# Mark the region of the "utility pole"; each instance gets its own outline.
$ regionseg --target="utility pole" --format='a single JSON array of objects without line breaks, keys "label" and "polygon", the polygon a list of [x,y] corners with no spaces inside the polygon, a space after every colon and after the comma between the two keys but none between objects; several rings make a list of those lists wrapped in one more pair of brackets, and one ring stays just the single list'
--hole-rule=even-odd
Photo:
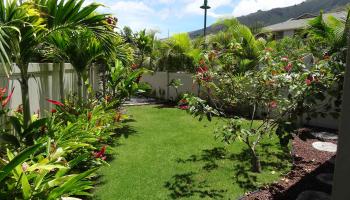
[{"label": "utility pole", "polygon": [[206,37],[207,20],[207,10],[211,8],[212,7],[208,6],[208,0],[204,0],[204,4],[199,8],[204,9],[204,37]]}]

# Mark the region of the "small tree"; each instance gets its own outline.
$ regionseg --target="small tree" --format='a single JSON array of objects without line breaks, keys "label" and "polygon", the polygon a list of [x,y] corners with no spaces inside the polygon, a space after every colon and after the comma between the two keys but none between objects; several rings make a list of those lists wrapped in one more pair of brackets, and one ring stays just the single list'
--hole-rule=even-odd
[{"label": "small tree", "polygon": [[[317,103],[317,99],[324,100],[324,95],[334,82],[334,77],[328,66],[328,61],[321,62],[310,69],[309,70],[300,59],[290,59],[273,54],[270,49],[266,49],[260,58],[260,62],[261,69],[253,71],[248,71],[244,74],[238,75],[231,71],[219,71],[215,73],[216,84],[212,83],[213,91],[211,95],[213,100],[218,104],[224,104],[220,107],[229,107],[234,108],[238,106],[244,105],[250,109],[250,113],[248,118],[249,123],[241,118],[237,117],[229,119],[227,124],[216,131],[218,138],[229,144],[237,140],[242,141],[248,148],[251,156],[252,172],[261,172],[261,165],[259,156],[256,150],[263,138],[274,133],[278,135],[282,146],[287,146],[292,132],[298,124],[298,119],[305,113],[320,113],[324,111],[315,109]],[[201,100],[192,97],[187,99],[191,107],[190,112],[196,116],[205,116],[210,117],[214,114],[217,114],[214,109],[209,107]],[[262,120],[255,123],[256,119]],[[221,113],[225,113],[223,109]]]}]

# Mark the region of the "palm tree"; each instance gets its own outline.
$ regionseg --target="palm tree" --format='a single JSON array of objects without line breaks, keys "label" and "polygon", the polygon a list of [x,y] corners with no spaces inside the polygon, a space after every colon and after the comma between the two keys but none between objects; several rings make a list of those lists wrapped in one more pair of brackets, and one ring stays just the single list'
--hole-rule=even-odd
[{"label": "palm tree", "polygon": [[136,50],[136,52],[138,55],[138,65],[141,67],[143,67],[143,65],[146,59],[150,57],[153,49],[153,45],[155,36],[155,32],[153,35],[152,33],[150,34],[146,33],[146,30],[140,30],[136,35],[135,42],[137,52]]},{"label": "palm tree", "polygon": [[155,48],[158,52],[158,58],[157,62],[159,67],[162,67],[161,70],[174,71],[181,71],[181,70],[193,72],[195,71],[195,66],[199,61],[201,57],[201,50],[195,47],[188,34],[186,33],[182,33],[180,34],[176,34],[164,42],[160,42],[156,43],[156,48]]},{"label": "palm tree", "polygon": [[[107,29],[106,14],[95,14],[96,9],[101,5],[99,4],[93,4],[83,7],[84,0],[35,0],[26,2],[22,4],[18,3],[18,0],[8,0],[6,3],[2,0],[0,11],[0,24],[5,24],[16,27],[17,32],[12,30],[11,35],[21,35],[16,39],[11,40],[9,46],[8,51],[11,56],[12,61],[16,63],[20,70],[21,74],[20,80],[22,95],[24,122],[24,127],[27,127],[28,123],[30,120],[30,106],[29,102],[28,85],[29,76],[28,71],[28,65],[38,52],[39,47],[46,38],[58,31],[69,30],[73,30],[79,27],[86,27],[90,29],[102,40],[107,40],[107,39],[104,33],[109,30]],[[111,46],[107,46],[107,48],[111,48]]]},{"label": "palm tree", "polygon": [[9,26],[15,27],[15,30],[9,31],[8,35],[14,36],[9,42],[6,50],[8,55],[10,55],[11,61],[16,63],[21,72],[20,80],[22,95],[22,100],[24,111],[24,125],[26,128],[30,118],[30,108],[28,90],[29,92],[28,83],[29,78],[28,71],[28,65],[32,58],[35,54],[35,48],[37,45],[38,37],[46,31],[42,19],[41,21],[40,13],[34,8],[32,4],[26,3],[20,5],[17,0],[9,0],[6,2],[2,1],[0,4],[0,24],[6,24]]},{"label": "palm tree", "polygon": [[[53,60],[66,61],[71,63],[77,74],[78,78],[77,84],[78,86],[78,93],[79,103],[82,99],[82,88],[83,84],[87,79],[87,74],[93,62],[96,62],[102,65],[107,66],[111,64],[114,64],[115,60],[119,60],[124,66],[131,66],[132,54],[131,48],[127,45],[121,37],[110,31],[110,37],[106,40],[102,40],[94,34],[94,32],[87,28],[82,28],[74,31],[58,32],[49,36],[46,42],[47,47],[44,52],[44,56],[49,59]],[[111,51],[107,46],[112,46]]]},{"label": "palm tree", "polygon": [[[8,53],[8,49],[9,45],[7,41],[10,39],[9,33],[13,31],[16,31],[16,28],[11,26],[7,26],[6,24],[1,24],[0,22],[0,62],[7,76],[9,76],[9,64],[11,63],[10,56]],[[2,5],[1,3],[0,6]],[[11,36],[14,37],[16,36]]]},{"label": "palm tree", "polygon": [[63,32],[52,34],[47,43],[51,45],[49,49],[46,53],[46,56],[49,57],[55,58],[59,60],[63,60],[67,61],[71,63],[77,74],[78,96],[80,103],[82,99],[82,91],[83,83],[87,78],[87,73],[93,61],[100,57],[100,56],[104,55],[104,50],[101,44],[97,39],[93,33],[88,29],[79,29],[75,31]]},{"label": "palm tree", "polygon": [[[316,55],[321,56],[325,54],[331,55],[337,52],[342,52],[342,56],[345,61],[345,51],[347,34],[346,25],[347,20],[349,20],[350,16],[350,12],[349,10],[345,19],[340,19],[333,16],[329,16],[326,18],[322,11],[319,16],[309,21],[309,27],[306,31],[308,35],[308,41],[311,49]],[[319,50],[320,48],[325,50],[325,52]]]},{"label": "palm tree", "polygon": [[230,41],[229,44],[238,44],[238,48],[234,47],[234,55],[237,60],[236,62],[238,66],[239,72],[243,72],[247,70],[250,70],[257,66],[257,63],[262,50],[264,50],[268,42],[262,38],[257,39],[250,29],[250,28],[240,23],[237,19],[233,18],[234,19],[228,19],[220,20],[216,25],[222,25],[226,27],[225,33],[222,33],[214,37],[218,43],[222,44],[223,48],[227,48],[227,42]]}]

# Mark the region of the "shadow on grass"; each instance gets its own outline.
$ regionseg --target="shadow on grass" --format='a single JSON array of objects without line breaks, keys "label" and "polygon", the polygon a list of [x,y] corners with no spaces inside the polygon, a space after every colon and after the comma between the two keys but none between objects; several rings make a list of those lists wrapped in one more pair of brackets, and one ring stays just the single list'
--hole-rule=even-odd
[{"label": "shadow on grass", "polygon": [[127,138],[128,138],[132,135],[136,135],[137,133],[137,132],[132,126],[128,124],[124,124],[122,128],[117,130],[118,134],[118,138],[122,137]]},{"label": "shadow on grass", "polygon": [[[136,135],[139,133],[134,129],[132,125],[128,124],[136,121],[133,119],[128,119],[123,122],[123,127],[115,130],[116,132],[116,134],[111,139],[108,143],[109,146],[114,148],[122,145],[119,141],[121,137],[128,138],[131,136]],[[103,175],[99,174],[93,179],[95,182],[95,188],[100,187],[105,184],[106,184],[106,180],[103,179]],[[117,159],[118,155],[116,152],[114,152],[105,156],[107,156],[106,162],[110,163],[115,159]],[[87,198],[87,199],[101,200],[96,195],[92,195],[94,196]]]},{"label": "shadow on grass", "polygon": [[174,175],[170,181],[166,182],[164,186],[169,190],[171,191],[171,192],[169,196],[173,199],[175,199],[187,197],[197,196],[197,195],[202,198],[210,197],[211,198],[223,198],[223,193],[227,191],[221,190],[211,189],[209,185],[205,182],[207,181],[197,182],[195,181],[194,176],[197,174],[193,172],[192,172],[187,173]]},{"label": "shadow on grass", "polygon": [[154,107],[158,109],[172,108],[176,108],[177,104],[173,103],[164,103],[162,104],[158,104]]},{"label": "shadow on grass", "polygon": [[[238,153],[231,153],[226,149],[222,147],[215,147],[217,148],[203,150],[199,155],[192,155],[186,159],[176,159],[177,163],[182,164],[200,163],[203,169],[196,173],[192,172],[174,175],[170,181],[166,182],[165,187],[169,190],[171,199],[178,199],[178,198],[195,196],[199,195],[201,197],[222,198],[227,192],[227,190],[215,188],[211,188],[211,186],[207,184],[207,179],[200,182],[196,182],[194,178],[195,176],[206,177],[204,173],[209,173],[220,169],[220,163],[225,160],[230,163],[229,166],[232,166],[232,175],[230,179],[232,179],[232,185],[237,185],[245,191],[251,191],[255,190],[259,187],[258,183],[258,174],[251,172],[250,152],[247,148]],[[272,144],[262,144],[259,152],[261,159],[261,163],[263,170],[282,170],[288,168],[288,163],[282,161],[290,158],[288,151],[281,152],[275,152]]]},{"label": "shadow on grass", "polygon": [[120,138],[125,137],[123,138],[127,138],[126,139],[130,137],[130,136],[137,135],[138,133],[130,123],[132,123],[136,121],[133,119],[127,119],[129,120],[125,120],[122,124],[122,128],[119,128],[115,130],[115,133],[114,138],[113,136],[109,142],[109,145],[113,147],[120,146],[123,144],[119,143]]}]

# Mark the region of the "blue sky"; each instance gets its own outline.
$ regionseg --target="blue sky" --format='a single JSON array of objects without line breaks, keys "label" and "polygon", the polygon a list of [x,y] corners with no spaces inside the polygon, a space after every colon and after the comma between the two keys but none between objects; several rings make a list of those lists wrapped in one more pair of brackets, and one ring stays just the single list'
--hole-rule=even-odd
[{"label": "blue sky", "polygon": [[[203,27],[203,11],[199,7],[203,4],[203,0],[87,0],[87,3],[96,2],[103,3],[106,7],[101,11],[110,13],[118,17],[119,21],[119,27],[122,27],[126,25],[130,26],[133,30],[150,29],[159,31],[158,37],[163,38],[167,36],[169,29],[170,35],[175,33],[186,32],[196,30]],[[209,4],[212,8],[208,14],[208,24],[210,25],[220,18],[246,15],[261,10],[267,10],[278,7],[283,7],[298,4],[305,0],[208,0]]]}]

